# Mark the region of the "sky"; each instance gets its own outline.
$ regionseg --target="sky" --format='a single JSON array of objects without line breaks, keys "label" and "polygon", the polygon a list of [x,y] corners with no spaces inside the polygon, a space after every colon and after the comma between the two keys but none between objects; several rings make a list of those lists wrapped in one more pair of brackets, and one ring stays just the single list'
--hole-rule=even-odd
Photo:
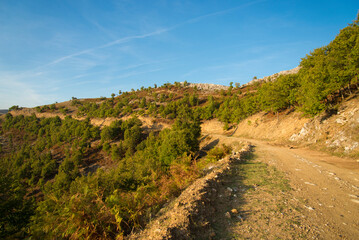
[{"label": "sky", "polygon": [[298,66],[302,58],[316,48],[329,44],[342,29],[355,20],[359,7],[359,1],[267,0],[190,0],[54,0],[0,0],[0,109],[6,109],[12,106],[31,107],[65,101],[74,97],[81,98],[108,97],[113,93],[118,94],[119,90],[123,91],[174,82],[210,83],[227,85],[231,82],[245,84],[255,76],[259,78]]}]

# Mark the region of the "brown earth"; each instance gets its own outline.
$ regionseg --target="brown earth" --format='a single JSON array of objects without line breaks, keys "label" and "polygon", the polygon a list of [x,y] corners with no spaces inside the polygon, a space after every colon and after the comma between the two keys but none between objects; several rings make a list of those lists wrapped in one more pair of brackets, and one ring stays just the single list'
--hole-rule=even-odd
[{"label": "brown earth", "polygon": [[[268,239],[310,237],[307,233],[313,238],[326,239],[359,239],[359,161],[355,158],[346,158],[333,156],[334,151],[324,152],[330,150],[322,140],[324,131],[330,130],[333,134],[327,134],[326,139],[337,139],[343,137],[337,132],[343,132],[347,128],[358,128],[358,99],[352,99],[351,101],[345,102],[338,113],[327,118],[323,121],[318,121],[320,117],[311,119],[302,117],[295,113],[290,113],[285,116],[265,116],[261,113],[246,120],[251,122],[242,122],[233,130],[226,133],[233,137],[224,136],[220,129],[224,125],[214,120],[203,125],[203,130],[219,143],[228,143],[246,140],[251,142],[254,146],[255,161],[265,163],[284,173],[286,178],[289,182],[292,190],[284,199],[278,196],[266,196],[266,191],[254,195],[245,193],[243,197],[245,204],[230,202],[228,208],[235,207],[251,212],[246,220],[236,227],[230,226],[225,227],[232,233],[236,233],[238,238],[263,238]],[[272,216],[280,213],[279,209],[273,210],[274,202],[286,201],[286,205],[294,206],[293,213],[297,212],[301,217],[300,225],[309,232],[301,232],[300,228],[296,230],[298,234],[290,235],[285,235],[283,231],[291,232],[284,228],[278,229],[270,227],[271,231],[267,231],[269,226],[259,222],[262,217],[268,218],[271,223],[276,222],[281,226],[291,220],[280,215],[281,219]],[[294,141],[287,140],[304,125],[308,130],[307,136],[296,145]],[[346,131],[346,138],[356,140],[358,136],[358,131]],[[254,209],[257,201],[267,203],[270,207],[266,207],[261,204],[257,213]],[[325,151],[316,151],[308,147],[320,148]],[[261,138],[264,140],[256,140],[252,138]],[[341,146],[342,151],[345,146]],[[232,178],[237,178],[238,174]]]},{"label": "brown earth", "polygon": [[[306,148],[308,142],[296,145],[287,139],[308,122],[313,124],[315,120],[301,117],[298,113],[289,113],[286,117],[278,116],[264,116],[256,126],[244,122],[226,132],[223,131],[223,124],[215,120],[208,121],[202,124],[203,138],[207,141],[204,147],[225,144],[233,146],[240,146],[242,142],[251,142],[253,153],[250,159],[237,161],[230,164],[225,174],[214,183],[195,190],[191,186],[179,199],[188,200],[186,207],[189,211],[176,208],[171,210],[165,209],[166,221],[171,223],[171,227],[166,229],[167,224],[161,219],[154,219],[155,224],[150,224],[138,239],[359,239],[359,162],[352,158],[346,158],[336,157],[331,154]],[[325,128],[334,127],[339,116],[335,115],[326,124]],[[197,197],[194,203],[190,201],[191,197]],[[254,140],[256,136],[265,140]],[[177,216],[182,216],[179,224]],[[252,137],[251,140],[242,136]],[[347,103],[347,108],[353,103]],[[198,188],[198,184],[193,185]]]},{"label": "brown earth", "polygon": [[[226,133],[239,137],[264,140],[282,144],[305,147],[310,147],[319,150],[343,156],[347,156],[359,160],[359,96],[352,96],[340,105],[337,113],[323,113],[320,115],[312,118],[303,116],[300,112],[289,110],[276,115],[262,112],[249,117],[236,125]],[[212,133],[222,133],[224,124],[216,120],[211,120],[206,122],[202,126],[203,132]]]},{"label": "brown earth", "polygon": [[[234,232],[245,238],[256,238],[257,234],[267,233],[263,237],[268,239],[310,237],[325,239],[358,239],[359,235],[359,163],[352,160],[331,156],[321,152],[300,148],[296,149],[280,146],[271,145],[262,141],[250,140],[254,146],[255,160],[272,166],[285,174],[292,190],[286,193],[284,198],[280,197],[281,191],[277,194],[264,197],[268,193],[265,190],[255,196],[245,193],[243,197],[245,204],[238,202],[237,207],[247,212],[248,217],[246,221],[230,228]],[[297,214],[299,218],[294,235],[288,235],[289,230],[283,227],[287,222],[291,222],[292,216],[281,215],[280,210],[272,207],[277,204],[286,206],[291,205],[294,210],[292,214]],[[225,137],[221,135],[213,135],[228,142],[242,140],[235,137]],[[283,226],[274,228],[269,225],[259,223],[263,214],[272,225]],[[254,212],[256,201],[260,201],[257,208]],[[253,229],[250,233],[248,229]]]},{"label": "brown earth", "polygon": [[212,166],[209,173],[196,181],[183,191],[181,195],[160,211],[158,215],[152,220],[144,230],[128,237],[128,239],[211,239],[216,235],[211,225],[213,215],[216,210],[214,207],[218,194],[218,189],[220,189],[224,179],[227,177],[235,162],[240,161],[243,156],[250,151],[249,146],[245,146],[244,148],[230,156],[220,160],[215,166]]},{"label": "brown earth", "polygon": [[[291,148],[279,146],[256,140],[251,140],[252,154],[246,157],[242,154],[240,158],[214,167],[215,171],[197,181],[161,213],[160,217],[154,219],[141,234],[130,236],[134,239],[358,239],[359,233],[359,163],[315,151],[302,148]],[[206,137],[217,144],[232,144],[238,146],[247,139],[211,133]]]}]

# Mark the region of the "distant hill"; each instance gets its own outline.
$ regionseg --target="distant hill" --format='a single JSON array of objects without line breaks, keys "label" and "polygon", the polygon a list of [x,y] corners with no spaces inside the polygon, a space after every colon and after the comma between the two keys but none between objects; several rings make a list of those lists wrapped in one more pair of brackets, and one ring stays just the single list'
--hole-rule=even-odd
[{"label": "distant hill", "polygon": [[6,109],[0,109],[0,115],[2,115],[8,113],[8,110]]}]

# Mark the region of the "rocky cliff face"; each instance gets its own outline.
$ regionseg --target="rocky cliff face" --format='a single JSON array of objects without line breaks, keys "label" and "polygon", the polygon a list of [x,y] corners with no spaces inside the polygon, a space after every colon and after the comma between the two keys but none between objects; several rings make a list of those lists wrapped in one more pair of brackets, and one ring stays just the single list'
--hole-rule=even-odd
[{"label": "rocky cliff face", "polygon": [[302,142],[306,142],[310,144],[318,144],[330,149],[335,152],[343,152],[351,155],[356,152],[359,152],[359,103],[358,99],[352,99],[342,104],[337,113],[333,114],[334,115],[323,114],[314,118],[310,121],[304,124],[302,128],[298,132],[293,134],[289,139],[290,141],[299,143]]},{"label": "rocky cliff face", "polygon": [[[227,86],[215,84],[199,83],[188,83],[187,87],[192,87],[192,88],[196,87],[198,90],[207,91],[215,91],[226,90],[230,87]],[[185,83],[181,83],[182,85]]]},{"label": "rocky cliff face", "polygon": [[275,81],[279,76],[284,75],[295,74],[299,72],[300,67],[299,66],[290,70],[288,70],[282,71],[272,75],[264,77],[260,79],[254,79],[251,81],[247,83],[242,85],[242,87],[248,86],[254,84],[258,82],[258,83],[271,81]]}]

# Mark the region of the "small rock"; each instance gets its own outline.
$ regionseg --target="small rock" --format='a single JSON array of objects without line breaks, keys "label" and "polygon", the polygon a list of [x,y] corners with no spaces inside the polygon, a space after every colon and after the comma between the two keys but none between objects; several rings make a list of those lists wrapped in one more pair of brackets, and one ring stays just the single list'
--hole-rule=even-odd
[{"label": "small rock", "polygon": [[233,189],[229,187],[227,187],[227,189],[229,192],[233,192]]},{"label": "small rock", "polygon": [[309,206],[304,206],[309,210],[313,210],[315,209]]}]

